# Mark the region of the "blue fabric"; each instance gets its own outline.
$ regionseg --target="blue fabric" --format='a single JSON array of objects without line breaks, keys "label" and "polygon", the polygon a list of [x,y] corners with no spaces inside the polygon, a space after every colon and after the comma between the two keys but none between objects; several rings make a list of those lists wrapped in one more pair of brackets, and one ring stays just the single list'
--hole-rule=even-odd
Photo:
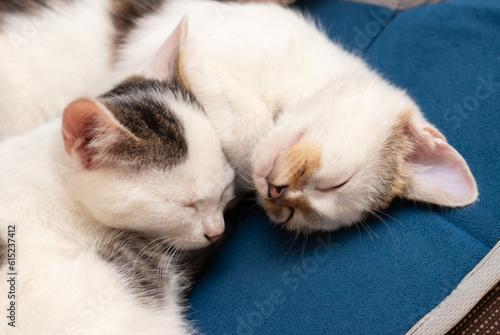
[{"label": "blue fabric", "polygon": [[375,39],[384,29],[389,22],[393,19],[396,14],[392,9],[376,6],[350,2],[326,0],[314,0],[312,1],[299,1],[296,6],[306,13],[311,15],[319,24],[320,28],[326,32],[332,40],[343,45],[347,49],[357,54],[362,54],[367,50]]},{"label": "blue fabric", "polygon": [[366,227],[361,225],[329,234],[295,237],[270,224],[263,213],[256,208],[249,211],[243,224],[219,252],[200,282],[196,286],[190,301],[192,305],[190,317],[204,334],[403,334],[445,298],[461,280],[486,254],[500,238],[499,188],[500,142],[500,2],[496,0],[458,0],[397,13],[384,8],[340,1],[311,0],[299,3],[299,7],[306,10],[319,19],[331,38],[360,54],[381,73],[413,96],[431,122],[437,125],[468,162],[478,182],[481,195],[479,203],[464,209],[444,209],[402,201],[395,202],[380,219],[372,218]]}]

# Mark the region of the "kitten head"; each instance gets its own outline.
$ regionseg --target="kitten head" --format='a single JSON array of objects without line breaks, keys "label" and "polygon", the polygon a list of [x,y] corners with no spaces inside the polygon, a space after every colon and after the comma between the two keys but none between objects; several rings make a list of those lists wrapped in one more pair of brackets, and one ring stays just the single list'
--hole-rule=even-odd
[{"label": "kitten head", "polygon": [[288,230],[309,232],[320,230],[331,230],[354,223],[379,210],[384,210],[394,198],[399,197],[445,206],[465,206],[475,201],[478,195],[475,181],[465,161],[438,130],[424,119],[418,108],[406,94],[383,81],[375,74],[367,71],[361,77],[342,78],[343,85],[327,85],[309,97],[301,99],[285,107],[283,114],[289,116],[278,122],[275,130],[256,147],[253,158],[254,183],[261,202],[273,222],[284,225]]},{"label": "kitten head", "polygon": [[76,199],[101,223],[110,227],[132,229],[144,232],[152,236],[165,238],[178,248],[193,248],[206,246],[220,237],[224,230],[222,210],[233,194],[232,185],[233,173],[221,149],[219,140],[200,106],[189,93],[175,85],[163,81],[141,77],[132,77],[97,99],[84,98],[71,103],[64,111],[62,132],[66,151],[74,168],[70,177],[66,179]]}]

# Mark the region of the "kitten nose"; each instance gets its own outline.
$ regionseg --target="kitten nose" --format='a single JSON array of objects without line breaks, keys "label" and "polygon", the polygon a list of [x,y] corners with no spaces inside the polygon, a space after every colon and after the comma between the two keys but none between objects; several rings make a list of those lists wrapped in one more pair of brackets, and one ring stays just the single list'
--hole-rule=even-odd
[{"label": "kitten nose", "polygon": [[288,187],[288,185],[278,187],[268,182],[268,196],[274,200],[276,200],[280,199],[284,196],[285,192]]},{"label": "kitten nose", "polygon": [[222,237],[223,235],[224,234],[213,235],[215,236],[210,236],[206,234],[205,233],[205,238],[211,242],[212,243],[216,241]]}]

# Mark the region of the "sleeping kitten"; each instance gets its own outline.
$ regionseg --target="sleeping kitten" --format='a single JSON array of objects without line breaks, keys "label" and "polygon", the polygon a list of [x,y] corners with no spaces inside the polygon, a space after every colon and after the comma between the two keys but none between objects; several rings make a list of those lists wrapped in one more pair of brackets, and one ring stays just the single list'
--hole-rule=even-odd
[{"label": "sleeping kitten", "polygon": [[[181,262],[183,250],[204,247],[219,238],[224,230],[222,210],[232,196],[233,173],[222,152],[218,137],[196,100],[183,89],[173,84],[141,77],[132,77],[98,98],[84,98],[74,101],[65,109],[62,119],[52,121],[32,132],[3,142],[0,146],[0,265],[2,276],[0,290],[7,294],[13,282],[15,296],[0,301],[4,311],[14,303],[14,319],[4,320],[0,328],[2,334],[56,334],[67,333],[92,334],[191,334],[192,330],[182,316],[181,294],[187,285]],[[7,242],[9,246],[9,264],[6,260]]]},{"label": "sleeping kitten", "polygon": [[[15,107],[17,101],[39,103],[46,102],[52,91],[64,92],[66,98],[79,92],[101,88],[122,79],[140,67],[150,74],[158,71],[157,78],[175,80],[193,93],[206,111],[221,139],[222,145],[231,163],[238,171],[240,192],[255,189],[271,220],[295,231],[333,230],[360,220],[374,211],[384,209],[396,196],[447,206],[465,206],[475,201],[478,195],[475,181],[464,159],[446,141],[443,135],[424,118],[418,107],[403,91],[390,85],[361,61],[333,43],[302,15],[272,4],[226,4],[209,1],[182,0],[152,1],[141,12],[95,0],[80,0],[63,5],[58,2],[58,12],[25,48],[44,51],[37,54],[44,68],[34,65],[32,54],[3,51],[9,40],[0,41],[0,58],[9,60],[0,64],[0,73],[10,73],[12,64],[19,65],[18,71],[0,83],[0,103],[11,101],[0,109],[11,116],[0,116],[0,120],[10,120],[8,124],[18,130],[28,123],[22,120],[23,110],[35,110],[36,106]],[[16,16],[4,20],[11,32],[17,21],[24,22]],[[35,99],[25,98],[31,84],[40,95]],[[143,68],[155,52],[156,66]],[[94,36],[83,43],[73,36]],[[85,9],[95,12],[91,23]],[[110,74],[108,66],[114,64],[114,72]],[[71,50],[73,56],[66,56],[65,49]],[[188,17],[175,28],[183,16]]]},{"label": "sleeping kitten", "polygon": [[[399,197],[445,206],[465,206],[475,201],[478,195],[476,183],[465,161],[438,130],[425,119],[418,107],[404,91],[389,84],[360,60],[332,42],[300,14],[276,6],[256,4],[224,6],[193,1],[189,3],[171,2],[136,30],[124,50],[124,55],[134,55],[133,50],[151,50],[158,39],[148,32],[162,30],[161,18],[169,18],[183,7],[188,13],[157,53],[157,69],[171,68],[157,78],[177,79],[199,99],[219,135],[226,154],[240,177],[239,189],[256,189],[260,201],[272,221],[294,231],[333,230],[353,223],[376,211],[385,209],[394,198]],[[136,65],[124,58],[125,67],[132,68]],[[213,13],[215,9],[220,17],[216,20]]]}]

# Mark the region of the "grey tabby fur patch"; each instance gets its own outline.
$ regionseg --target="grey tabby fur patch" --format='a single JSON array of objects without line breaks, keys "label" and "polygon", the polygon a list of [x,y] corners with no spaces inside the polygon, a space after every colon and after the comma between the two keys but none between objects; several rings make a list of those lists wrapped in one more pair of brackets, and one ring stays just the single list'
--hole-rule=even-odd
[{"label": "grey tabby fur patch", "polygon": [[39,10],[50,8],[59,3],[64,3],[71,2],[74,0],[0,0],[0,15],[8,13],[16,14],[27,13],[32,14],[36,14]]},{"label": "grey tabby fur patch", "polygon": [[164,241],[160,239],[156,239],[152,240],[137,232],[124,230],[113,230],[109,234],[105,235],[96,247],[97,254],[104,260],[112,264],[115,268],[123,277],[128,287],[139,299],[144,304],[151,307],[160,307],[165,303],[167,286],[174,280],[173,275],[176,263],[172,261],[173,253],[171,247]]},{"label": "grey tabby fur patch", "polygon": [[156,12],[163,4],[166,0],[110,0],[111,8],[111,13],[110,13],[113,24],[115,28],[115,35],[113,43],[113,52],[116,56],[120,47],[125,41],[129,33],[136,27],[137,23],[140,19]]},{"label": "grey tabby fur patch", "polygon": [[134,135],[123,133],[121,140],[108,151],[118,161],[126,162],[128,166],[139,170],[145,168],[155,167],[161,169],[168,169],[185,161],[188,153],[188,144],[182,123],[165,103],[165,99],[174,99],[181,100],[195,108],[199,108],[193,97],[184,89],[176,85],[156,80],[150,80],[139,76],[130,78],[99,98],[102,103],[110,110],[119,123]]},{"label": "grey tabby fur patch", "polygon": [[1,268],[6,264],[7,258],[7,245],[6,241],[2,238],[0,236],[0,268]]}]

